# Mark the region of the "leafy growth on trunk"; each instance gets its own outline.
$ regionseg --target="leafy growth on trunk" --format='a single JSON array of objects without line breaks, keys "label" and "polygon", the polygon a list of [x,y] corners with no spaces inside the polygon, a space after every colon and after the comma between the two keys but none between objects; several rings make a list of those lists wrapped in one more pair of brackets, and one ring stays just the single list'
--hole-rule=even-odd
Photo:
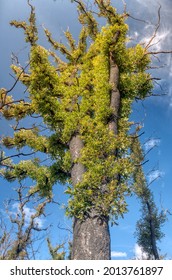
[{"label": "leafy growth on trunk", "polygon": [[[26,146],[36,155],[31,159],[12,162],[7,164],[3,155],[1,159],[3,167],[2,174],[8,179],[23,179],[29,177],[37,183],[31,188],[31,193],[39,191],[41,195],[52,196],[52,186],[58,182],[70,185],[66,192],[71,196],[70,197],[66,214],[82,219],[94,208],[101,216],[122,215],[126,210],[125,196],[130,190],[134,173],[133,162],[131,155],[131,138],[129,134],[130,125],[129,118],[131,111],[131,106],[135,98],[143,98],[151,94],[152,86],[151,76],[146,70],[150,62],[150,58],[144,46],[127,47],[127,37],[128,27],[125,22],[127,14],[118,15],[116,9],[111,6],[110,1],[95,1],[99,17],[104,17],[107,21],[106,26],[100,27],[93,12],[87,10],[83,1],[72,1],[78,3],[79,19],[82,27],[76,43],[69,31],[64,32],[69,46],[55,41],[49,31],[45,28],[45,33],[49,42],[54,50],[49,51],[39,45],[36,24],[34,9],[31,5],[31,13],[28,23],[13,21],[11,24],[18,28],[24,29],[26,40],[31,45],[29,67],[27,72],[17,65],[11,65],[16,76],[27,88],[29,98],[15,102],[12,97],[8,96],[5,89],[1,89],[2,113],[6,119],[14,119],[18,122],[28,117],[42,117],[42,123],[50,130],[48,134],[41,133],[41,129],[32,127],[20,129],[15,132],[13,137],[4,138],[3,143],[6,148],[16,147],[19,151]],[[78,164],[83,165],[85,171],[80,181],[76,185],[72,183],[71,173],[73,166]],[[70,151],[70,144],[74,136],[78,136],[83,145],[78,157],[74,157],[75,151]],[[112,108],[111,103],[112,91],[114,87],[118,88],[120,95],[119,110]],[[119,70],[119,79],[114,75],[114,82],[110,83],[110,75],[111,67],[110,60]],[[40,153],[48,156],[49,162],[45,165],[39,159]],[[112,121],[117,125],[117,133],[108,127]]]}]

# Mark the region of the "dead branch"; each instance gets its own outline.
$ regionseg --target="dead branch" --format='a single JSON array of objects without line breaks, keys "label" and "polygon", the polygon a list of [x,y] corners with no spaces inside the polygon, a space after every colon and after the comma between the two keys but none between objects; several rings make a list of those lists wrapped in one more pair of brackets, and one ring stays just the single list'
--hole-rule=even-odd
[{"label": "dead branch", "polygon": [[128,17],[132,18],[134,20],[148,24],[148,22],[144,20],[136,18],[132,16],[130,15],[132,14],[128,14]]},{"label": "dead branch", "polygon": [[92,16],[91,18],[90,11],[87,10],[83,2],[81,1],[83,0],[73,0],[73,2],[77,3],[79,7],[79,9],[81,12],[81,13],[85,14],[88,20],[89,20],[89,24],[87,25],[90,25],[92,34],[94,37],[97,33],[97,25],[95,25],[96,23],[95,19]]},{"label": "dead branch", "polygon": [[30,64],[30,61],[22,70],[18,76],[15,82],[12,87],[8,90],[5,92],[7,93],[11,92],[15,87],[20,79],[21,76],[25,71]]},{"label": "dead branch", "polygon": [[147,187],[148,187],[153,184],[153,181],[154,183],[157,179],[161,178],[161,175],[159,173],[154,179],[149,182],[151,183],[147,183]]},{"label": "dead branch", "polygon": [[146,50],[151,47],[151,44],[152,42],[155,38],[157,34],[158,30],[160,26],[161,15],[160,10],[161,12],[161,6],[160,4],[158,11],[158,21],[156,25],[156,28],[155,28],[153,36],[151,38],[145,48],[145,50]]},{"label": "dead branch", "polygon": [[156,51],[146,52],[145,55],[151,55],[164,54],[171,54],[172,52],[172,50],[166,50],[168,51],[162,50],[158,51]]},{"label": "dead branch", "polygon": [[138,164],[134,164],[135,167],[140,167],[144,165],[150,161],[148,160],[147,160],[142,163]]},{"label": "dead branch", "polygon": [[35,154],[35,152],[31,152],[33,153],[20,153],[13,155],[3,158],[0,159],[0,164],[2,164],[2,162],[8,159],[10,159],[14,157],[27,156],[29,156]]},{"label": "dead branch", "polygon": [[145,132],[143,132],[139,134],[130,135],[130,138],[135,139],[140,138],[143,134],[144,136]]},{"label": "dead branch", "polygon": [[[42,203],[37,200],[34,200],[35,194],[26,193],[28,189],[20,183],[20,186],[15,190],[17,193],[17,199],[11,199],[7,201],[6,207],[6,212],[10,220],[12,225],[15,230],[14,236],[12,238],[11,242],[2,257],[0,255],[0,259],[30,259],[30,255],[29,248],[32,248],[31,252],[33,256],[36,251],[35,247],[33,247],[33,242],[37,242],[39,240],[33,238],[33,232],[39,232],[46,231],[48,227],[44,228],[40,227],[38,219],[43,215],[45,215],[45,207],[50,201],[49,199],[45,199]],[[29,217],[26,210],[29,203],[29,209],[32,209],[30,205],[31,200],[33,203],[33,212],[31,212]],[[10,208],[12,202],[14,206],[15,201],[17,203],[17,207],[16,211],[11,211]]]},{"label": "dead branch", "polygon": [[62,230],[69,231],[72,235],[72,230],[69,228],[65,228],[60,226],[60,222],[57,227]]}]

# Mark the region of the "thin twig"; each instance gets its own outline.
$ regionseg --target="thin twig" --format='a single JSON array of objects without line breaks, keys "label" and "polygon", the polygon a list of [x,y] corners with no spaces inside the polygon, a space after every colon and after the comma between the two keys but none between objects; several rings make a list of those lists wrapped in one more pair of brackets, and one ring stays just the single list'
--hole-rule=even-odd
[{"label": "thin twig", "polygon": [[153,41],[157,34],[158,30],[160,26],[161,16],[160,12],[161,10],[161,6],[160,4],[158,11],[158,21],[155,29],[154,32],[153,36],[151,38],[145,48],[147,50],[150,46],[152,41]]},{"label": "thin twig", "polygon": [[29,156],[35,154],[35,152],[31,152],[33,153],[26,153],[28,154],[22,153],[20,153],[13,155],[0,159],[0,164],[1,162],[14,157],[27,156]]},{"label": "thin twig", "polygon": [[31,63],[29,62],[23,69],[20,73],[12,87],[8,90],[6,92],[8,93],[12,91],[15,87],[19,80],[21,76],[29,65]]}]

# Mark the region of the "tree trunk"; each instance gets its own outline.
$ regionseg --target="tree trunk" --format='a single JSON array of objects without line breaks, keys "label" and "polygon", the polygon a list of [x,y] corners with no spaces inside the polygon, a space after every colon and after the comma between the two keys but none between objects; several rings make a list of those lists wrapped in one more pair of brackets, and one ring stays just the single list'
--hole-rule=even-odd
[{"label": "tree trunk", "polygon": [[155,258],[155,260],[159,260],[159,256],[156,244],[156,240],[154,227],[152,214],[152,210],[150,205],[148,201],[146,203],[147,205],[149,216],[150,231],[151,233],[151,240],[152,252]]},{"label": "tree trunk", "polygon": [[71,140],[69,146],[71,157],[73,164],[73,166],[71,172],[72,183],[74,187],[77,183],[81,182],[83,175],[85,171],[85,169],[83,165],[80,163],[75,161],[77,161],[77,160],[80,156],[81,149],[83,148],[83,143],[78,134],[76,135],[74,135]]},{"label": "tree trunk", "polygon": [[79,221],[81,220],[75,218],[74,223],[74,229],[73,236],[74,234],[73,243],[73,250],[72,259],[87,260],[109,260],[110,258],[110,236],[108,222],[108,218],[103,218],[97,217],[96,213],[92,213],[95,211],[92,211],[91,215],[83,221]]},{"label": "tree trunk", "polygon": [[[87,217],[83,221],[75,217],[74,216],[73,233],[72,258],[76,260],[108,260],[111,258],[109,225],[108,224],[109,218],[101,215],[101,213],[97,213],[95,209],[92,209]],[[111,95],[110,106],[113,112],[113,117],[109,124],[109,129],[114,132],[114,138],[118,133],[118,123],[120,104],[120,93],[118,89],[119,77],[119,71],[118,67],[115,62],[114,56],[110,53],[110,65],[109,82],[112,86]],[[80,163],[74,162],[80,157],[80,152],[83,146],[82,140],[80,138],[78,134],[71,139],[70,146],[70,150],[72,158],[73,163],[73,167],[71,173],[72,180],[73,186],[82,180],[82,177],[85,171],[84,166]],[[117,33],[116,36],[115,41],[118,39],[119,33]],[[117,154],[117,150],[113,152]]]},{"label": "tree trunk", "polygon": [[[76,260],[93,260],[110,259],[110,238],[108,222],[108,217],[102,217],[96,213],[96,212],[93,208],[88,217],[83,220],[77,219],[79,218],[74,217],[73,230],[72,258]],[[70,150],[72,158],[73,164],[71,174],[73,186],[80,182],[85,171],[84,166],[80,163],[74,162],[79,158],[81,150],[83,146],[82,140],[80,138],[78,134],[72,137],[70,144]]]},{"label": "tree trunk", "polygon": [[118,66],[115,61],[115,59],[112,54],[111,52],[110,55],[110,75],[109,82],[111,86],[111,94],[110,107],[112,110],[113,114],[113,118],[110,120],[109,125],[109,129],[113,131],[116,136],[118,133],[118,124],[120,105],[120,98],[121,100],[119,89],[118,91],[119,75],[119,70]]}]

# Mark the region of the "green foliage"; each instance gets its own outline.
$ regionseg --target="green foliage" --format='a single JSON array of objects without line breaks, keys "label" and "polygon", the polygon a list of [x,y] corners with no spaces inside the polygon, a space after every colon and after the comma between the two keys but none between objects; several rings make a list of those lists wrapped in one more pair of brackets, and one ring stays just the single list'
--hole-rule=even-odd
[{"label": "green foliage", "polygon": [[10,23],[11,25],[16,27],[17,28],[21,28],[23,29],[25,34],[25,38],[26,42],[28,42],[32,44],[30,45],[35,45],[37,40],[38,40],[38,34],[36,26],[36,21],[35,14],[34,10],[35,10],[33,6],[29,4],[29,0],[28,3],[31,8],[31,11],[29,19],[29,23],[28,25],[25,21],[21,21],[21,22],[15,20]]},{"label": "green foliage", "polygon": [[[69,188],[67,192],[71,195],[67,211],[69,215],[81,218],[93,207],[105,215],[123,214],[126,210],[125,194],[130,193],[130,180],[133,175],[133,160],[130,154],[131,138],[127,135],[130,128],[129,118],[131,111],[131,105],[136,97],[143,98],[150,93],[152,86],[150,75],[145,71],[150,61],[145,49],[140,45],[130,48],[126,46],[126,38],[128,27],[125,23],[125,16],[117,14],[115,9],[111,6],[110,1],[95,1],[98,8],[99,16],[107,18],[107,24],[101,29],[92,12],[87,10],[82,1],[73,1],[78,3],[79,19],[82,27],[77,44],[69,31],[64,32],[69,43],[69,47],[54,40],[46,28],[45,33],[55,52],[49,51],[37,44],[37,32],[34,11],[32,7],[29,23],[12,21],[12,25],[24,29],[27,42],[31,43],[30,56],[30,68],[27,75],[15,66],[12,66],[13,71],[21,82],[27,86],[30,103],[24,102],[13,103],[9,106],[5,101],[3,108],[3,115],[8,119],[16,118],[17,121],[29,115],[35,114],[41,116],[44,123],[48,128],[51,135],[45,137],[35,129],[17,131],[12,138],[8,137],[4,139],[4,145],[20,149],[27,146],[36,152],[48,154],[53,163],[45,165],[33,160],[23,160],[12,167],[7,169],[7,173],[11,172],[12,178],[24,178],[29,177],[36,182],[36,190],[40,190],[41,194],[50,195],[52,187],[57,181],[70,183],[72,164],[77,163],[72,161],[69,146],[73,135],[79,134],[84,146],[77,161],[85,166],[86,171],[81,182]],[[112,54],[120,70],[119,88],[121,97],[120,106],[120,114],[118,118],[118,134],[114,135],[109,128],[109,121],[113,113],[110,107],[110,97],[112,86],[109,81],[110,60],[110,54]],[[118,41],[113,41],[118,32],[119,36]],[[64,62],[61,58],[61,54],[66,57]],[[88,38],[92,39],[88,45]],[[55,64],[51,62],[54,57]]]},{"label": "green foliage", "polygon": [[[151,257],[154,256],[153,243],[153,239],[154,237],[155,245],[159,241],[164,237],[164,235],[162,231],[162,227],[164,224],[166,220],[166,218],[162,210],[159,212],[154,202],[152,193],[149,190],[149,197],[147,200],[147,204],[144,199],[142,200],[141,217],[139,221],[137,222],[136,227],[136,232],[137,242],[143,249],[146,253],[148,253],[149,258],[153,258]],[[153,233],[153,238],[152,237],[152,231]],[[149,204],[149,209],[148,207],[148,202]],[[151,211],[149,210],[150,207]],[[152,229],[151,227],[152,224]]]},{"label": "green foliage", "polygon": [[69,240],[68,245],[68,255],[67,257],[67,253],[64,247],[65,247],[65,244],[64,243],[56,245],[54,248],[54,245],[53,247],[49,238],[47,238],[47,241],[48,247],[52,260],[63,260],[68,259],[66,260],[71,260],[72,243]]},{"label": "green foliage", "polygon": [[19,149],[27,145],[28,146],[33,149],[44,152],[47,148],[48,149],[47,137],[43,136],[39,136],[36,128],[32,128],[34,129],[22,129],[19,131],[14,133],[14,137],[4,137],[3,139],[3,143],[7,148],[11,148],[15,147],[18,149]]},{"label": "green foliage", "polygon": [[64,250],[61,251],[63,252],[58,252],[62,249],[64,249],[64,244],[57,245],[56,247],[53,247],[49,238],[47,238],[47,241],[48,247],[52,260],[64,260],[65,258],[65,254],[66,254]]}]

